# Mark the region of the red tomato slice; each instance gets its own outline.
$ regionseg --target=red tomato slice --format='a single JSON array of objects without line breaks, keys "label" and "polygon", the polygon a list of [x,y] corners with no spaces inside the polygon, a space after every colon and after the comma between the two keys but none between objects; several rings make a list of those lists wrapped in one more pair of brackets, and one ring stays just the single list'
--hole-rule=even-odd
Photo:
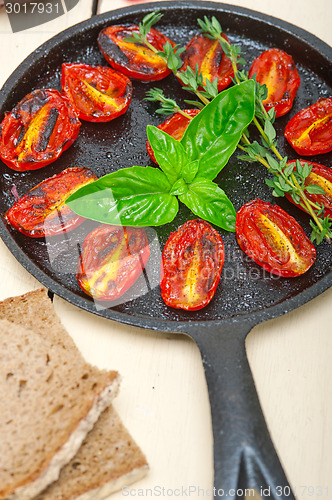
[{"label": "red tomato slice", "polygon": [[[319,164],[315,163],[305,160],[299,160],[302,166],[306,164],[313,166],[311,172],[305,181],[305,186],[312,185],[317,185],[324,189],[325,194],[312,194],[306,191],[306,197],[311,201],[320,205],[323,204],[325,208],[324,213],[324,217],[330,216],[332,219],[332,169]],[[300,205],[295,203],[291,196],[288,194],[286,194],[287,199],[303,211],[307,211]],[[296,168],[296,160],[289,161],[287,165],[294,164],[294,171]]]},{"label": "red tomato slice", "polygon": [[296,277],[306,272],[312,265],[316,258],[316,250],[297,221],[277,205],[272,205],[259,199],[256,199],[243,205],[237,214],[236,225],[236,232],[237,240],[242,250],[253,260],[269,272],[284,277]]},{"label": "red tomato slice", "polygon": [[[200,33],[193,38],[186,46],[186,50],[182,53],[181,58],[183,60],[183,64],[179,71],[180,72],[185,70],[189,66],[194,72],[197,64],[200,72],[205,80],[213,81],[217,78],[219,92],[230,85],[234,76],[231,60],[226,56],[220,44],[217,40],[213,40]],[[224,34],[221,34],[223,38],[228,41],[228,37]]]},{"label": "red tomato slice", "polygon": [[14,170],[21,171],[38,169],[56,160],[74,141],[78,135],[81,123],[78,118],[76,110],[69,100],[54,89],[38,89],[29,94],[20,101],[11,112],[6,115],[0,126],[0,158],[7,166]]},{"label": "red tomato slice", "polygon": [[[172,71],[168,69],[164,59],[157,55],[149,48],[138,43],[125,41],[125,39],[131,37],[133,32],[139,33],[139,27],[135,25],[127,27],[121,26],[111,26],[106,28],[101,31],[98,37],[98,44],[101,51],[107,62],[115,69],[120,71],[131,78],[144,81],[155,81],[163,79]],[[168,38],[158,31],[152,28],[147,36],[148,42],[160,52],[167,41],[174,45]]]},{"label": "red tomato slice", "polygon": [[256,79],[261,85],[266,84],[268,92],[267,98],[263,102],[265,109],[268,110],[274,106],[276,113],[276,118],[285,114],[291,109],[300,84],[300,78],[294,63],[292,57],[285,52],[276,48],[272,48],[262,53],[259,57],[255,59],[249,71],[249,79],[256,75]]},{"label": "red tomato slice", "polygon": [[124,294],[136,281],[141,274],[148,260],[150,252],[147,236],[144,228],[113,226],[104,224],[98,227],[87,236],[82,246],[82,250],[77,269],[76,277],[80,286],[85,293],[97,300],[104,301],[115,300]]},{"label": "red tomato slice", "polygon": [[[175,113],[161,124],[157,127],[171,136],[176,140],[180,140],[182,137],[191,120],[185,116],[180,113]],[[157,163],[151,146],[149,141],[147,141],[147,151],[150,157],[153,162]],[[196,109],[190,109],[183,111],[192,118],[198,114],[200,110]]]},{"label": "red tomato slice", "polygon": [[126,76],[108,67],[99,66],[95,67],[89,65],[77,63],[78,64],[63,64],[61,82],[63,92],[74,105],[78,113],[80,119],[92,122],[108,122],[125,113],[130,103],[132,95],[132,83]]},{"label": "red tomato slice", "polygon": [[298,112],[287,124],[284,135],[294,149],[298,154],[308,156],[326,153],[332,151],[332,97],[320,99],[314,104]]},{"label": "red tomato slice", "polygon": [[161,278],[161,293],[163,299],[167,306],[193,311],[203,308],[210,302],[214,295],[219,282],[225,256],[223,243],[220,235],[210,224],[203,220],[198,219],[187,222],[172,233],[167,241],[162,255]]},{"label": "red tomato slice", "polygon": [[30,190],[27,194],[17,200],[13,206],[5,213],[5,219],[16,229],[27,236],[36,237],[50,236],[67,232],[73,229],[86,219],[77,215],[65,204],[67,198],[80,187],[96,180],[97,178],[89,169],[82,167],[73,167],[67,169],[56,175],[43,181]]}]

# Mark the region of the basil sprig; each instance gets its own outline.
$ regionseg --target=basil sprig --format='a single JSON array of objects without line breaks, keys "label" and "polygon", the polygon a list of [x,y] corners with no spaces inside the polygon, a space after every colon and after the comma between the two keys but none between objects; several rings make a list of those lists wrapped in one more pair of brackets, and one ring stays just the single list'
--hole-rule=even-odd
[{"label": "basil sprig", "polygon": [[157,128],[149,125],[147,129],[148,138],[160,168],[135,166],[121,169],[81,188],[71,195],[66,202],[69,207],[79,215],[103,223],[141,227],[162,225],[172,221],[176,215],[179,207],[177,197],[196,215],[228,231],[234,231],[236,214],[234,207],[222,189],[212,181],[226,164],[235,150],[243,132],[253,119],[255,103],[255,84],[251,79],[218,94],[190,123],[181,140],[177,141],[169,135]]}]

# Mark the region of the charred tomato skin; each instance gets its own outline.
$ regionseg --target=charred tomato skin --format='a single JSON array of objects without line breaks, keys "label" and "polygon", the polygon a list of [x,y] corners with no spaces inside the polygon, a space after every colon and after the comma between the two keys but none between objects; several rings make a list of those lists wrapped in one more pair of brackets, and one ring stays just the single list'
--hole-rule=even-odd
[{"label": "charred tomato skin", "polygon": [[[302,166],[305,164],[312,166],[311,172],[305,181],[305,186],[312,185],[318,185],[324,189],[325,194],[313,194],[306,191],[306,197],[311,201],[320,205],[323,204],[324,206],[324,217],[330,216],[332,219],[332,169],[323,165],[305,160],[299,159]],[[306,211],[302,206],[294,202],[294,201],[290,195],[286,193],[285,195],[288,200],[302,210]],[[296,170],[296,160],[292,160],[287,163],[289,165],[294,164],[294,170]]]},{"label": "charred tomato skin", "polygon": [[[156,127],[165,132],[177,140],[181,139],[183,135],[191,120],[179,112],[175,113],[168,118],[161,124]],[[147,141],[147,151],[151,159],[154,163],[158,163],[155,158],[154,153],[149,141]],[[199,109],[189,109],[184,111],[186,114],[193,118],[199,113]]]},{"label": "charred tomato skin", "polygon": [[[190,40],[181,56],[183,63],[178,73],[180,73],[190,67],[194,72],[197,64],[200,73],[202,74],[203,78],[212,81],[217,78],[218,91],[224,90],[226,88],[232,83],[232,79],[234,76],[231,60],[225,54],[218,40],[213,40],[199,33]],[[229,41],[226,34],[222,34],[222,37],[227,41]],[[183,84],[180,76],[179,77],[180,84]]]},{"label": "charred tomato skin", "polygon": [[284,135],[288,142],[299,155],[308,156],[327,153],[332,151],[332,97],[327,98],[321,98],[315,103],[301,110],[295,115],[291,119],[286,126]]},{"label": "charred tomato skin", "polygon": [[11,112],[7,113],[0,126],[0,159],[10,168],[17,171],[35,170],[43,167],[55,161],[64,151],[70,147],[77,137],[81,124],[75,108],[67,98],[54,89],[37,89],[26,96],[15,106]]},{"label": "charred tomato skin", "polygon": [[161,275],[161,294],[166,306],[192,311],[198,310],[204,307],[212,300],[218,285],[225,257],[223,242],[220,235],[208,222],[198,219],[188,221],[171,234],[166,243],[162,254]]},{"label": "charred tomato skin", "polygon": [[150,250],[146,233],[144,228],[127,227],[104,224],[91,231],[82,244],[82,250],[77,268],[76,277],[79,285],[86,294],[99,301],[111,301],[119,298],[135,283],[146,265],[150,255]]},{"label": "charred tomato skin", "polygon": [[236,235],[239,246],[251,259],[272,274],[284,277],[294,277],[302,275],[312,266],[316,258],[316,252],[315,248],[297,221],[281,208],[259,199],[256,199],[243,205],[237,213],[236,224]]},{"label": "charred tomato skin", "polygon": [[[171,73],[163,59],[155,54],[151,49],[134,42],[126,42],[125,39],[131,37],[133,32],[139,34],[139,28],[136,24],[128,27],[124,26],[117,25],[104,28],[99,34],[98,39],[98,44],[99,48],[107,62],[115,69],[130,77],[128,78],[144,81],[157,81],[163,79]],[[147,35],[148,42],[159,51],[162,51],[164,45],[169,41],[173,47],[175,44],[164,35],[152,27],[150,31]]]},{"label": "charred tomato skin", "polygon": [[300,83],[300,78],[294,62],[291,56],[285,52],[279,49],[271,48],[259,55],[253,62],[249,71],[249,79],[256,75],[256,79],[261,85],[266,84],[268,91],[267,97],[262,103],[267,111],[274,106],[276,113],[276,117],[280,117],[289,112],[293,105]]},{"label": "charred tomato skin", "polygon": [[86,219],[77,215],[65,204],[65,199],[80,187],[96,180],[97,178],[89,169],[82,167],[73,167],[65,170],[58,174],[43,181],[30,190],[29,192],[17,200],[14,204],[5,214],[5,219],[10,225],[23,234],[27,236],[37,238],[65,233],[73,229]]},{"label": "charred tomato skin", "polygon": [[132,94],[132,84],[129,78],[109,67],[103,66],[95,66],[79,63],[63,64],[61,77],[62,91],[72,103],[76,109],[80,119],[92,122],[107,122],[112,120],[125,113],[130,105]]}]

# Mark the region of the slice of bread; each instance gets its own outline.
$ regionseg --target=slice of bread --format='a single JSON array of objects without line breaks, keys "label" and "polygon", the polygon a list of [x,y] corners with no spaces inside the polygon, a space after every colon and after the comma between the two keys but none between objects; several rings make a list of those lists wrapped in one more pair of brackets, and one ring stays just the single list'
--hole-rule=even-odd
[{"label": "slice of bread", "polygon": [[[59,479],[46,488],[35,500],[100,500],[122,487],[130,484],[144,476],[148,470],[148,465],[145,457],[123,425],[117,413],[110,405],[101,415],[91,431],[87,435],[82,445],[75,456],[61,470]],[[41,338],[47,337],[49,344],[76,354],[75,358],[84,361],[74,342],[64,329],[44,288],[16,297],[10,298],[0,302],[0,325],[5,318],[12,323],[33,330],[32,338],[37,332]],[[0,450],[0,498],[24,498],[19,496],[1,496],[2,484],[1,471],[4,467],[9,475],[13,472],[5,464],[5,452],[2,461],[2,451]],[[0,436],[2,419],[0,415]],[[17,434],[21,440],[19,429]],[[8,415],[10,423],[10,411]],[[0,448],[2,441],[0,437]]]},{"label": "slice of bread", "polygon": [[59,479],[34,500],[100,500],[114,492],[142,478],[148,472],[148,465],[145,457],[122,423],[115,409],[112,406],[105,410],[73,459],[62,469]]},{"label": "slice of bread", "polygon": [[[44,292],[33,292],[1,303],[1,317],[8,316],[8,320],[0,319],[0,389],[2,404],[0,415],[0,499],[13,500],[30,500],[58,478],[61,468],[73,458],[100,415],[111,402],[118,391],[119,375],[114,371],[102,371],[86,363],[68,334],[64,330],[57,319],[52,305]],[[43,297],[50,308],[44,315],[43,305],[37,302],[31,307],[30,298],[34,299]],[[34,329],[27,328],[33,324]]]}]

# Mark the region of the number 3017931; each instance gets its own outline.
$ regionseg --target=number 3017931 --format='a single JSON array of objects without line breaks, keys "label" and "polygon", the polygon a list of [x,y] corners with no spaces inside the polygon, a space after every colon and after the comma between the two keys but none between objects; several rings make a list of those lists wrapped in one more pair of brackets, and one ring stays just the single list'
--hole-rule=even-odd
[{"label": "number 3017931", "polygon": [[39,2],[24,2],[26,3],[10,2],[6,1],[5,6],[7,14],[21,14],[19,13],[28,14],[26,13],[35,14],[50,14],[52,13],[59,14],[60,8],[59,2],[52,3],[50,2],[45,3]]}]

